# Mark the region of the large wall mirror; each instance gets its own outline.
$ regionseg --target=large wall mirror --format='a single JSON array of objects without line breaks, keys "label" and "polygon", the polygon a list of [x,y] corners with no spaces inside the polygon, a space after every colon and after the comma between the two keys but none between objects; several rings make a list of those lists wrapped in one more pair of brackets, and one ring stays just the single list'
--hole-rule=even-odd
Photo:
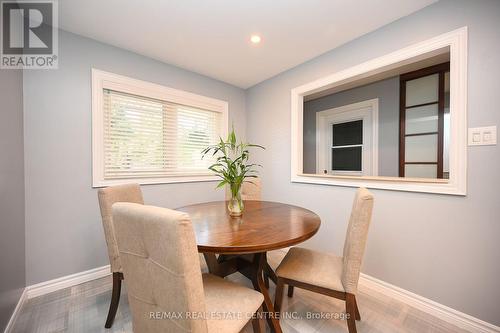
[{"label": "large wall mirror", "polygon": [[466,28],[457,30],[335,74],[292,90],[292,181],[335,185],[356,186],[413,191],[458,194],[465,194],[466,131]]}]

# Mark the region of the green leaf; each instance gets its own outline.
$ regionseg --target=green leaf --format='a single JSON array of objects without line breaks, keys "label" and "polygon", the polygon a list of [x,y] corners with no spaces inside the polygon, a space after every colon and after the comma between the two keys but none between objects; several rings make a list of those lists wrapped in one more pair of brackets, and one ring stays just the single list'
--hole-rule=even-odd
[{"label": "green leaf", "polygon": [[208,154],[215,157],[215,163],[211,164],[208,169],[213,172],[221,180],[216,187],[219,188],[225,185],[229,185],[232,192],[237,192],[241,186],[245,179],[257,177],[256,167],[262,167],[261,165],[253,163],[248,163],[250,156],[249,148],[265,148],[259,145],[242,142],[239,143],[233,126],[231,131],[228,135],[226,142],[219,136],[219,143],[207,147],[201,151],[202,159]]},{"label": "green leaf", "polygon": [[222,181],[218,184],[216,188],[220,188],[227,184],[227,180],[224,180]]}]

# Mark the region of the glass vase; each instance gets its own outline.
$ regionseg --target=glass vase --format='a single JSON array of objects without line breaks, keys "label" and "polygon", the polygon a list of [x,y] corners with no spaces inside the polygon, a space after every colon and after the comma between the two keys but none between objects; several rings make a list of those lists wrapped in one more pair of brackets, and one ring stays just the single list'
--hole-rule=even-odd
[{"label": "glass vase", "polygon": [[244,206],[240,191],[242,186],[238,186],[236,189],[235,186],[231,185],[231,197],[228,203],[228,209],[231,217],[238,217],[242,216],[244,210]]}]

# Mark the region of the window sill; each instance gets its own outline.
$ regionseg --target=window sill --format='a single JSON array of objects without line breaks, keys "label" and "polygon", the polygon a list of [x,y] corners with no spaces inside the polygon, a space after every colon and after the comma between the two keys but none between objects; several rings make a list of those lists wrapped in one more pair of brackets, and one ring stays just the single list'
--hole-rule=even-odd
[{"label": "window sill", "polygon": [[299,174],[299,176],[309,177],[328,178],[333,178],[361,180],[386,181],[384,182],[406,182],[429,183],[438,183],[445,184],[449,182],[449,179],[421,178],[416,178],[404,177],[406,178],[398,177],[376,176],[367,176],[347,175],[315,174]]},{"label": "window sill", "polygon": [[184,176],[177,176],[157,178],[129,178],[98,180],[94,179],[92,186],[94,188],[98,188],[116,185],[131,183],[137,183],[141,185],[166,184],[182,183],[203,182],[211,182],[218,181],[220,178],[216,176],[208,175],[201,175],[197,176],[189,175]]},{"label": "window sill", "polygon": [[412,192],[434,193],[438,194],[465,195],[466,193],[460,190],[462,187],[448,179],[409,178],[389,177],[361,176],[344,176],[328,175],[306,174],[298,174],[291,177],[291,181],[297,183],[319,184],[326,185],[352,187],[364,187],[374,189],[392,190]]}]

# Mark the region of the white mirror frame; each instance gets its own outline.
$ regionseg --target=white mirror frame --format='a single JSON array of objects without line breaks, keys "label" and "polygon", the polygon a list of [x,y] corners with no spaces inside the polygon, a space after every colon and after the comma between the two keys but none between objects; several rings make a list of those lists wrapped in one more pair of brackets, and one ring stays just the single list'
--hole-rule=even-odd
[{"label": "white mirror frame", "polygon": [[[410,46],[378,58],[360,64],[295,88],[291,90],[291,182],[356,187],[364,187],[378,189],[458,195],[466,195],[467,175],[467,26]],[[438,53],[445,48],[449,48],[450,54],[450,145],[449,149],[450,169],[450,179],[403,178],[391,177],[347,176],[303,174],[303,111],[304,97],[328,89],[332,88],[425,58],[431,54]]]}]

